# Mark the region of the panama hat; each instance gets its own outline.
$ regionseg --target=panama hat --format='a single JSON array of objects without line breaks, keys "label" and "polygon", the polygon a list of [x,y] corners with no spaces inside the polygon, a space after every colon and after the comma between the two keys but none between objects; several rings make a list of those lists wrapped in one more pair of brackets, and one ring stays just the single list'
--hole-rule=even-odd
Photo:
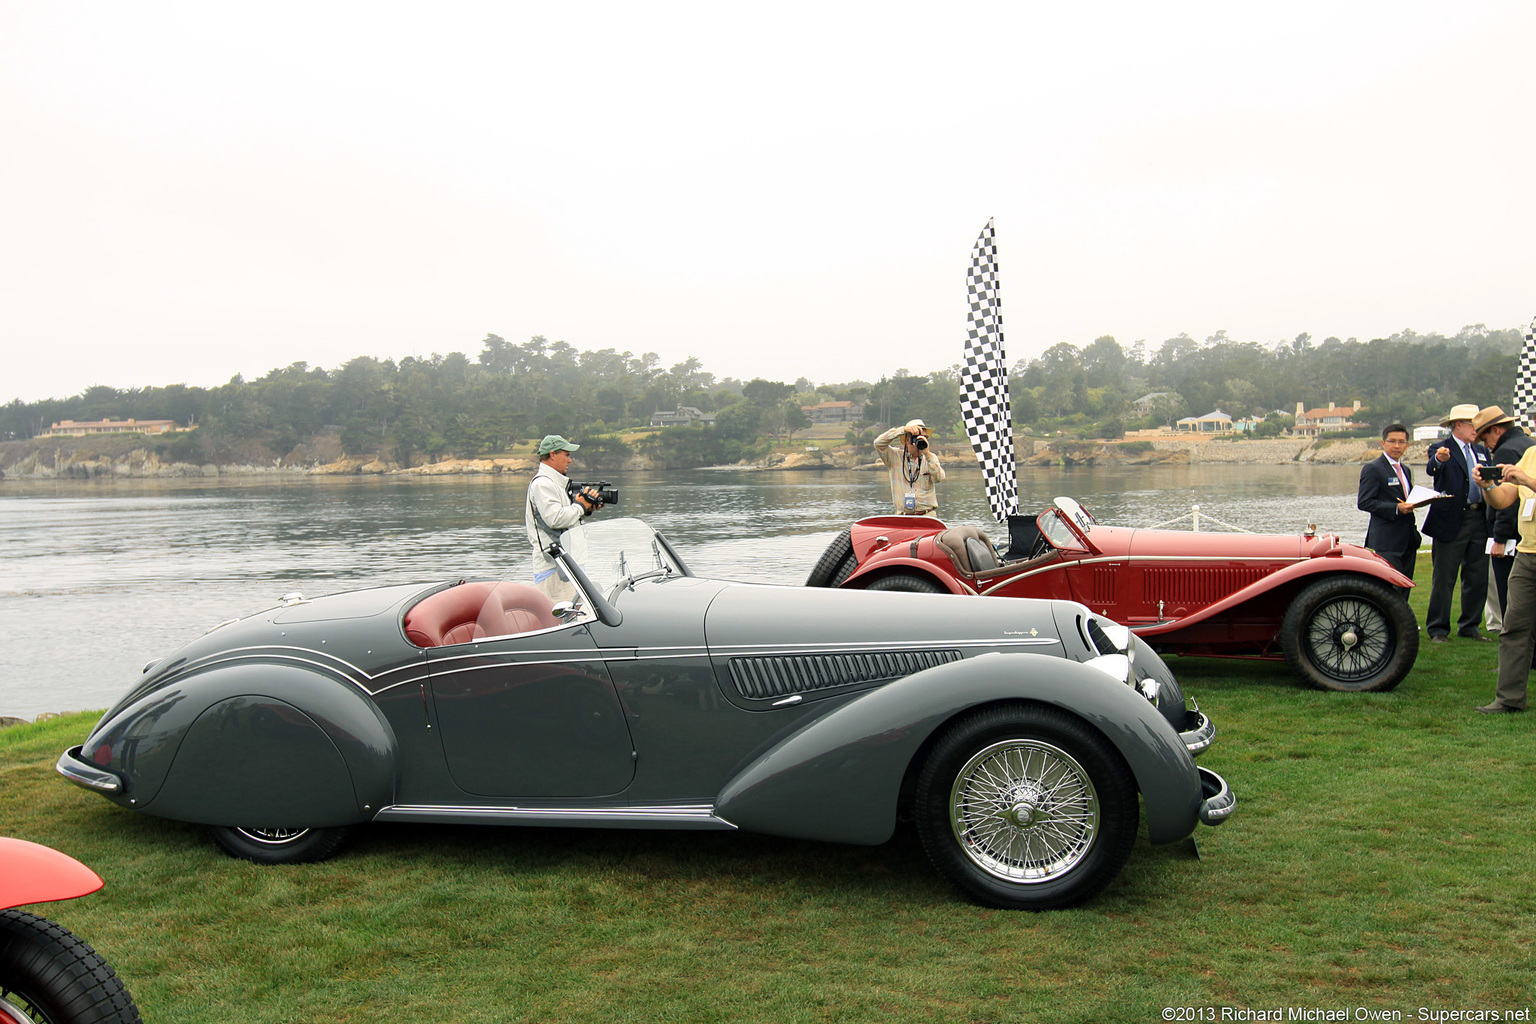
[{"label": "panama hat", "polygon": [[1476,404],[1467,403],[1453,406],[1447,415],[1440,422],[1440,427],[1449,427],[1454,422],[1460,420],[1473,421],[1479,412],[1479,408]]}]

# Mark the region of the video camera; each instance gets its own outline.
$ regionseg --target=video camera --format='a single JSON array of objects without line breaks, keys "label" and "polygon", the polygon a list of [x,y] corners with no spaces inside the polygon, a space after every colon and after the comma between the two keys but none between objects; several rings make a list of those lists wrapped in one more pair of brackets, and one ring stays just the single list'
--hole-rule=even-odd
[{"label": "video camera", "polygon": [[578,494],[585,494],[588,498],[600,505],[616,505],[619,501],[619,490],[607,481],[567,481],[567,488],[568,497],[574,500]]}]

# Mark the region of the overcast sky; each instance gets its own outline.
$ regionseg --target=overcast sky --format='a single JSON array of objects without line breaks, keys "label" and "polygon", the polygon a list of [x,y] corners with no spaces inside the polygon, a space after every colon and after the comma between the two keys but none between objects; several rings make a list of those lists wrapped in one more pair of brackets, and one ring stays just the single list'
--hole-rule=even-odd
[{"label": "overcast sky", "polygon": [[1536,312],[1535,4],[1523,2],[1109,4],[333,3],[0,2],[0,400],[71,396],[89,386],[214,385],[302,360],[331,369],[353,357],[477,353],[486,333],[659,354],[664,367],[696,355],[717,376],[834,382],[957,363],[966,328],[965,270],[976,234],[995,217],[1009,360],[1106,335],[1152,347],[1181,332],[1269,343],[1301,333],[1370,339],[1406,328],[1453,333],[1467,324],[1522,328]]}]

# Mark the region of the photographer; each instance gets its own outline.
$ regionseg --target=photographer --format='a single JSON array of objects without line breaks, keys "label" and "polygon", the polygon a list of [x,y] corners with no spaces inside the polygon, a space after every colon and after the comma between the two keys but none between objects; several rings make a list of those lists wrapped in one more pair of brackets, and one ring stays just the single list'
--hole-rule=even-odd
[{"label": "photographer", "polygon": [[587,548],[582,521],[603,505],[596,491],[589,489],[573,494],[569,493],[567,473],[573,461],[571,453],[580,449],[560,435],[548,435],[542,439],[537,449],[540,465],[529,485],[525,524],[528,539],[533,549],[535,566],[534,584],[553,601],[570,600],[576,597],[575,585],[563,577],[555,561],[548,556],[547,549],[557,540],[573,560],[580,563],[586,558]]},{"label": "photographer", "polygon": [[902,426],[885,431],[874,440],[876,454],[889,470],[895,514],[901,515],[935,515],[937,511],[936,483],[945,479],[945,473],[938,459],[928,445],[932,432],[921,419],[913,419]]}]

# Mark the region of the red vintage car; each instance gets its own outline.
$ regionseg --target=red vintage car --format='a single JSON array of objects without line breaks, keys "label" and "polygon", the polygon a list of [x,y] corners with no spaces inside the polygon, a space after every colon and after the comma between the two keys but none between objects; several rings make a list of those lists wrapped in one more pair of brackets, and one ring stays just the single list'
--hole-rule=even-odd
[{"label": "red vintage car", "polygon": [[988,596],[1071,599],[1129,627],[1161,653],[1285,660],[1297,677],[1314,686],[1341,691],[1385,691],[1397,685],[1412,668],[1419,646],[1418,624],[1400,589],[1413,583],[1371,551],[1327,534],[1271,535],[1125,528],[1101,525],[1075,499],[1058,498],[1035,519],[1025,518],[1004,557],[983,530],[974,526],[949,527],[934,517],[888,516],[860,520],[834,538],[811,573],[806,585]]}]

